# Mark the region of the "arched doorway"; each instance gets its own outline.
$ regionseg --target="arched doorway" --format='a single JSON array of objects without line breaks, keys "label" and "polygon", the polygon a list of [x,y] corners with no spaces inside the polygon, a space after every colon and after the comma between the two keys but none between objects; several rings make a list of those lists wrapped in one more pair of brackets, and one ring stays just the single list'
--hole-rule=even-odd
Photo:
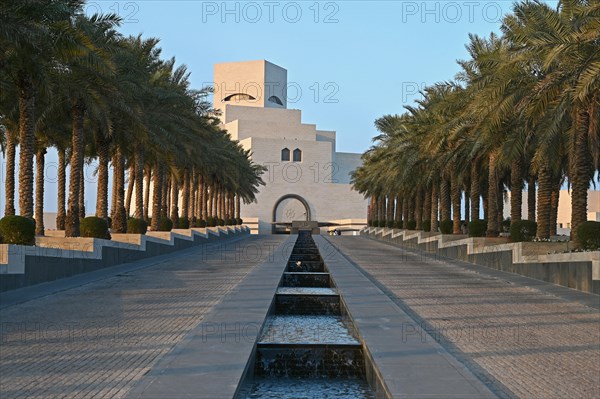
[{"label": "arched doorway", "polygon": [[312,220],[311,215],[310,207],[307,201],[302,197],[296,194],[287,194],[277,200],[274,205],[272,213],[272,234],[287,232],[290,231],[284,226],[291,225],[292,221],[304,220],[308,221]]}]

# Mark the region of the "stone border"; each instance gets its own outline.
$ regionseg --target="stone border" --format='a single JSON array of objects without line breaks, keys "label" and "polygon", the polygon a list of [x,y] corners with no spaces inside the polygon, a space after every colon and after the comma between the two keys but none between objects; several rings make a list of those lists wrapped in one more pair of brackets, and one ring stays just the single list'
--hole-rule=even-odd
[{"label": "stone border", "polygon": [[[416,249],[424,250],[442,256],[478,264],[489,267],[522,275],[528,277],[561,285],[589,293],[600,294],[600,251],[567,253],[547,253],[568,249],[569,242],[543,243],[524,242],[516,243],[509,243],[506,238],[467,237],[463,235],[446,235],[421,231],[369,227],[362,230],[360,234]],[[556,271],[560,276],[556,277],[548,276],[550,265],[555,265],[559,268],[574,269],[565,271],[560,270]],[[590,265],[589,275],[581,267],[586,264]],[[461,250],[460,246],[467,250]]]},{"label": "stone border", "polygon": [[249,234],[250,230],[246,227],[219,227],[199,229],[179,230],[172,232],[156,232],[145,235],[124,235],[115,234],[114,240],[84,238],[37,237],[37,246],[0,245],[0,292],[7,291],[59,279],[108,267],[165,254],[229,236]]}]

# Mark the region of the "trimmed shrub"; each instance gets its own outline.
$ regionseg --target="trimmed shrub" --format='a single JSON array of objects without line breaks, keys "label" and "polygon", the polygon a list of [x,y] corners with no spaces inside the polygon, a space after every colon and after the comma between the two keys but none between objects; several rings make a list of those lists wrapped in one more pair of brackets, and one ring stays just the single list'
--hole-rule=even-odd
[{"label": "trimmed shrub", "polygon": [[402,221],[395,221],[394,224],[394,228],[398,229],[402,229]]},{"label": "trimmed shrub", "polygon": [[225,226],[225,221],[223,219],[219,218],[218,220],[217,218],[217,225],[220,226]]},{"label": "trimmed shrub", "polygon": [[206,222],[208,227],[215,227],[216,225],[216,220],[215,218],[211,216],[212,217],[208,217]]},{"label": "trimmed shrub", "polygon": [[148,225],[147,224],[144,220],[135,218],[130,218],[127,223],[127,234],[142,234],[142,235],[146,234]]},{"label": "trimmed shrub", "polygon": [[188,218],[180,218],[179,220],[178,227],[181,229],[189,229],[190,227],[190,222]]},{"label": "trimmed shrub", "polygon": [[422,223],[422,227],[423,231],[428,232],[431,230],[431,221],[429,220],[424,220]]},{"label": "trimmed shrub", "polygon": [[443,234],[452,234],[453,230],[453,221],[451,220],[444,220],[440,222],[440,232]]},{"label": "trimmed shrub", "polygon": [[240,225],[244,224],[243,223],[243,219],[242,218],[238,218],[237,220],[237,224]]},{"label": "trimmed shrub", "polygon": [[35,223],[33,219],[20,216],[6,216],[0,220],[0,242],[5,244],[24,245],[35,245]]},{"label": "trimmed shrub", "polygon": [[394,221],[388,221],[387,223],[387,227],[390,228],[394,228],[395,224]]},{"label": "trimmed shrub", "polygon": [[469,222],[468,226],[469,232],[469,236],[472,237],[484,237],[486,233],[487,227],[487,220],[481,220],[477,219]]},{"label": "trimmed shrub", "polygon": [[535,237],[537,228],[537,223],[534,221],[525,220],[516,221],[511,223],[510,230],[510,240],[513,242],[518,242],[531,241]]},{"label": "trimmed shrub", "polygon": [[158,231],[167,232],[171,231],[173,227],[173,223],[171,219],[163,217],[163,218],[160,219],[158,227]]},{"label": "trimmed shrub", "polygon": [[109,232],[108,220],[96,217],[87,217],[80,220],[80,232],[82,237],[105,239],[110,240],[111,236]]},{"label": "trimmed shrub", "polygon": [[416,221],[414,220],[409,220],[407,223],[407,229],[410,230],[415,230],[416,228]]},{"label": "trimmed shrub", "polygon": [[207,227],[207,222],[205,220],[201,219],[197,221],[197,227],[203,228]]},{"label": "trimmed shrub", "polygon": [[578,240],[580,244],[583,249],[600,249],[600,222],[594,221],[586,221],[579,226],[577,230],[577,234]]}]

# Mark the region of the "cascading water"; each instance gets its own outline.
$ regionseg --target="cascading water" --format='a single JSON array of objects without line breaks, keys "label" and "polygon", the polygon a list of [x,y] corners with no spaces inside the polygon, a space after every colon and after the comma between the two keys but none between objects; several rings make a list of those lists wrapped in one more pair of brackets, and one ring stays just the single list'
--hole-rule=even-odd
[{"label": "cascading water", "polygon": [[310,233],[301,231],[293,249],[276,295],[271,312],[264,324],[261,335],[256,345],[255,362],[247,380],[237,396],[239,398],[374,398],[375,394],[366,380],[364,348],[359,340],[342,302]]}]

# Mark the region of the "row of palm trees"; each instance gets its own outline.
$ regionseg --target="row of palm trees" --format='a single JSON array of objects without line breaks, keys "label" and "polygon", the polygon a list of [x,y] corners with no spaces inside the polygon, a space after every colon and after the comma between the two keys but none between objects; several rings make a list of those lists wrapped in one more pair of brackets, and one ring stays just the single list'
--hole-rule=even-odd
[{"label": "row of palm trees", "polygon": [[363,155],[364,164],[352,174],[354,187],[371,198],[369,219],[405,222],[413,219],[420,230],[426,220],[432,231],[437,231],[440,221],[452,221],[453,233],[461,233],[461,206],[467,221],[480,219],[480,203],[487,223],[487,236],[498,236],[503,218],[504,191],[510,190],[511,224],[522,219],[522,190],[527,182],[528,219],[537,221],[537,238],[547,238],[555,232],[560,187],[567,181],[572,199],[571,239],[577,240],[577,229],[587,218],[587,192],[600,166],[600,2],[588,0],[561,0],[556,9],[537,1],[522,1],[514,5],[512,12],[503,19],[501,36],[493,34],[486,38],[471,35],[467,47],[471,59],[459,62],[461,71],[454,80],[433,85],[423,90],[423,98],[400,115],[386,115],[374,123],[381,134],[374,138],[376,144]]},{"label": "row of palm trees", "polygon": [[[126,232],[128,216],[147,220],[152,213],[151,229],[158,230],[161,217],[170,217],[176,225],[179,219],[239,218],[240,203],[253,201],[262,181],[263,168],[250,160],[250,154],[219,128],[218,119],[205,100],[210,90],[195,90],[190,87],[189,74],[185,66],[176,67],[174,59],[162,59],[156,38],[125,37],[117,31],[121,19],[115,14],[85,16],[83,0],[25,0],[18,2],[0,2],[0,126],[2,149],[7,161],[5,191],[6,199],[5,215],[15,215],[15,178],[16,148],[19,147],[18,195],[20,215],[36,219],[36,234],[43,234],[44,157],[48,149],[54,147],[58,152],[58,207],[57,228],[66,230],[66,236],[80,236],[79,219],[84,216],[84,165],[97,159],[97,196],[96,217],[111,218],[113,231]],[[112,167],[113,184],[109,210],[109,172]],[[67,195],[67,168],[69,173]]]}]

